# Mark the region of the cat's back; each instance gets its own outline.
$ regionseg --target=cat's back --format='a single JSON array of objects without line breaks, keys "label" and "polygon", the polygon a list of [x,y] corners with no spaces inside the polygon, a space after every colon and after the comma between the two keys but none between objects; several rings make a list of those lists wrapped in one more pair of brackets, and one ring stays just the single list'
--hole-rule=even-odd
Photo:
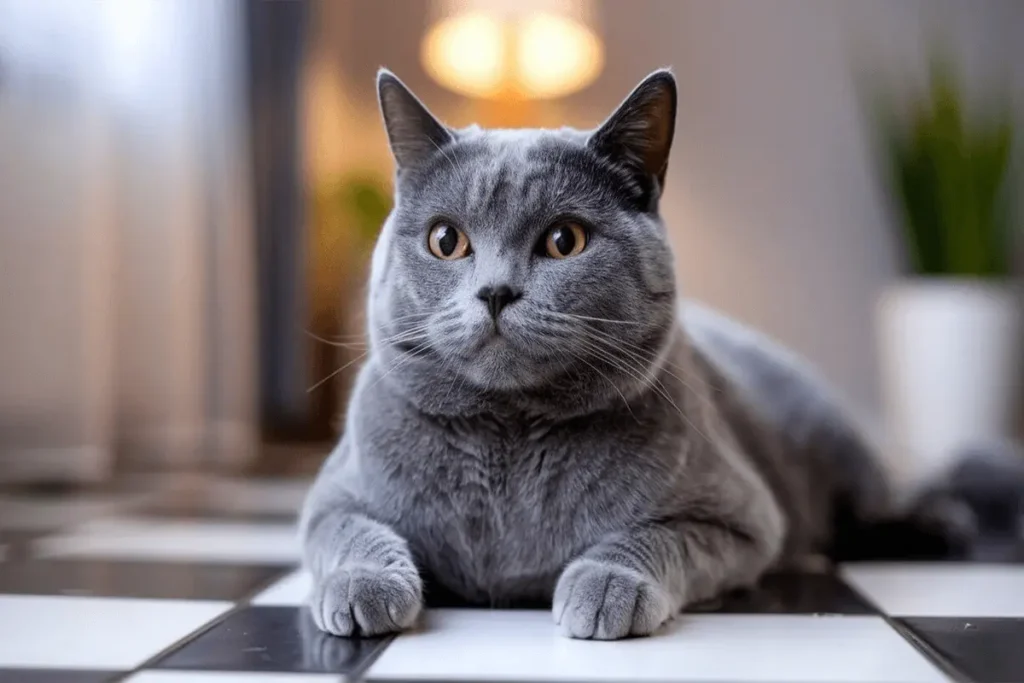
[{"label": "cat's back", "polygon": [[888,507],[889,495],[887,478],[871,438],[856,415],[808,363],[775,340],[711,308],[695,302],[682,302],[679,317],[690,341],[702,358],[727,380],[738,395],[732,412],[749,411],[757,424],[756,429],[771,432],[762,436],[778,448],[758,449],[757,437],[748,439],[750,454],[772,482],[780,498],[786,499],[795,528],[805,527],[813,538],[831,532],[823,523],[830,519],[837,499],[855,506],[863,516],[877,516]]},{"label": "cat's back", "polygon": [[863,427],[849,405],[831,388],[818,371],[803,359],[777,341],[714,309],[699,303],[686,301],[680,305],[680,318],[690,340],[705,357],[741,391],[759,416],[784,433],[798,439],[811,437],[810,431],[833,428],[856,431],[861,438],[865,436]]}]

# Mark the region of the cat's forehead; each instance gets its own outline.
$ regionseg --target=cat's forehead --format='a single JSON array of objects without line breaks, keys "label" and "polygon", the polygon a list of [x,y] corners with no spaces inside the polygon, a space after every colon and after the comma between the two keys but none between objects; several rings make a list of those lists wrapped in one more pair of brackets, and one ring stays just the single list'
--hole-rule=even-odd
[{"label": "cat's forehead", "polygon": [[572,129],[551,130],[535,129],[484,129],[473,127],[459,131],[453,151],[468,162],[472,171],[479,174],[505,175],[528,172],[532,167],[553,167],[566,160],[565,152],[582,149],[585,139],[581,133]]},{"label": "cat's forehead", "polygon": [[609,191],[609,184],[615,184],[615,178],[586,148],[587,133],[573,129],[484,129],[474,127],[458,131],[454,142],[434,157],[421,188],[426,194],[470,210],[489,212],[518,212],[538,208],[550,208],[554,204],[605,203],[617,199],[621,191]]}]

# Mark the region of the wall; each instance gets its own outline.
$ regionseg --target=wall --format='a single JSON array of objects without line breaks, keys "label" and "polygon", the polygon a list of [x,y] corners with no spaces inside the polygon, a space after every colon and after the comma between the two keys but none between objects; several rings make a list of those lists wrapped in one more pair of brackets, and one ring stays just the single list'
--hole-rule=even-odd
[{"label": "wall", "polygon": [[1013,38],[1024,34],[1024,2],[917,2],[786,0],[758,3],[729,0],[722,2],[688,2],[673,10],[674,39],[666,36],[654,42],[670,46],[668,60],[676,69],[681,84],[678,141],[670,174],[671,194],[664,211],[676,238],[679,269],[689,291],[780,338],[816,363],[856,404],[875,409],[879,400],[872,332],[874,299],[897,272],[891,219],[872,161],[855,80],[861,71],[882,69],[910,87],[919,84],[925,71],[926,35],[940,20],[948,29],[972,85],[984,83],[1017,65],[1013,79],[1024,90],[1024,42]]}]

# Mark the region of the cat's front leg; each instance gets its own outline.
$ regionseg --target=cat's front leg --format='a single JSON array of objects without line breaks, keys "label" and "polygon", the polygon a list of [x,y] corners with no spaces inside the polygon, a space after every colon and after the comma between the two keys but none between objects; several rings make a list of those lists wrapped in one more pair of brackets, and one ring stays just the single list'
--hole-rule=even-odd
[{"label": "cat's front leg", "polygon": [[563,634],[576,638],[609,640],[651,634],[687,605],[710,598],[722,591],[754,582],[775,557],[780,541],[760,524],[736,527],[718,521],[710,522],[681,519],[637,528],[611,535],[568,565],[557,583],[553,604],[553,615]]},{"label": "cat's front leg", "polygon": [[406,629],[414,623],[422,608],[422,582],[405,540],[390,528],[361,514],[335,509],[314,516],[306,526],[303,534],[307,567],[313,575],[314,585],[309,601],[310,612],[315,623],[322,631],[341,636],[385,634]]}]

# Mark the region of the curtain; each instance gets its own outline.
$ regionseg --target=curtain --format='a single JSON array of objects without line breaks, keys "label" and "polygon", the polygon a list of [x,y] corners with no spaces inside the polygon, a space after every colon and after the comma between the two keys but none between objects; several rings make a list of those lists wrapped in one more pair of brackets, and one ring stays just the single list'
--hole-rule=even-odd
[{"label": "curtain", "polygon": [[0,479],[60,477],[75,480],[104,480],[121,468],[229,470],[245,466],[257,454],[256,297],[243,9],[241,0],[92,0],[0,0],[0,379]]}]

